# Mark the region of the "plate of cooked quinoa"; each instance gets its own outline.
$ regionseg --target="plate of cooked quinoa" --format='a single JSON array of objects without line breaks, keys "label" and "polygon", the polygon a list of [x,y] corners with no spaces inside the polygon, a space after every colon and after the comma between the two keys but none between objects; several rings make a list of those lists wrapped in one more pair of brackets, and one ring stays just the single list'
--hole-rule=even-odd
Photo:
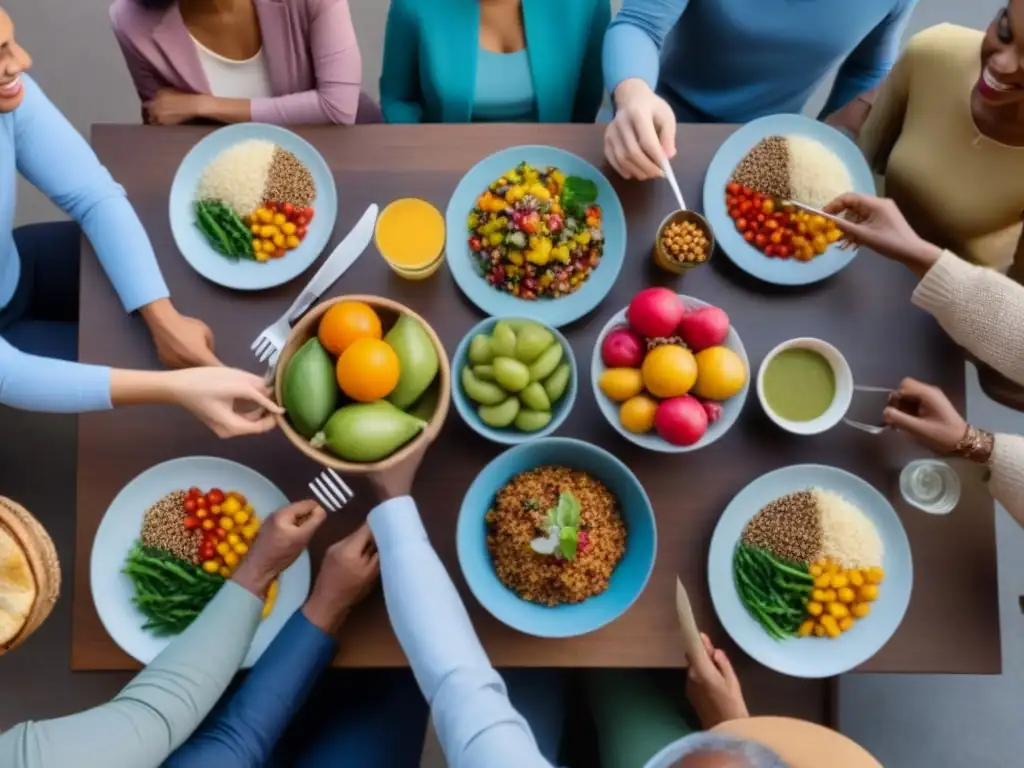
[{"label": "plate of cooked quinoa", "polygon": [[783,114],[760,118],[741,127],[722,144],[707,170],[704,187],[704,214],[712,226],[718,245],[739,268],[765,282],[783,285],[803,285],[817,282],[838,273],[856,257],[856,249],[841,249],[841,228],[826,218],[789,204],[790,200],[819,210],[845,192],[875,194],[875,183],[870,168],[856,144],[835,128],[801,115]]},{"label": "plate of cooked quinoa", "polygon": [[709,556],[709,584],[713,602],[724,628],[747,653],[771,669],[797,677],[818,678],[842,674],[866,662],[885,645],[899,627],[909,603],[913,579],[911,548],[902,524],[888,499],[864,480],[837,468],[819,465],[794,465],[765,474],[744,488],[725,509],[713,535]]},{"label": "plate of cooked quinoa", "polygon": [[180,164],[172,185],[169,204],[171,228],[177,245],[185,259],[200,275],[217,284],[240,290],[259,290],[283,284],[301,274],[317,259],[332,235],[337,212],[337,193],[333,176],[325,160],[312,145],[285,128],[263,124],[248,123],[225,127],[211,133],[195,145]]},{"label": "plate of cooked quinoa", "polygon": [[525,633],[546,637],[566,637],[591,632],[623,614],[641,593],[653,568],[656,548],[656,530],[650,502],[635,475],[615,457],[590,443],[564,438],[545,438],[515,447],[498,456],[479,475],[468,491],[459,514],[457,546],[461,568],[474,595],[496,618]]},{"label": "plate of cooked quinoa", "polygon": [[528,316],[554,327],[565,325],[592,311],[610,291],[624,262],[627,226],[621,204],[608,179],[590,163],[564,150],[542,146],[519,146],[500,151],[478,162],[461,180],[451,198],[446,215],[448,264],[459,287],[473,303],[493,317]]}]

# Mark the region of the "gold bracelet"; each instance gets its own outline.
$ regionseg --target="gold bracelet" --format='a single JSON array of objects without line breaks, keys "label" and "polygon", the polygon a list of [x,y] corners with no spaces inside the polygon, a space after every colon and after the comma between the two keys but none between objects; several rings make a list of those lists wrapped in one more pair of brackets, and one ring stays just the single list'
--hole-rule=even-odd
[{"label": "gold bracelet", "polygon": [[989,463],[994,446],[994,435],[990,432],[968,425],[963,435],[954,449],[953,453],[974,462],[981,463]]}]

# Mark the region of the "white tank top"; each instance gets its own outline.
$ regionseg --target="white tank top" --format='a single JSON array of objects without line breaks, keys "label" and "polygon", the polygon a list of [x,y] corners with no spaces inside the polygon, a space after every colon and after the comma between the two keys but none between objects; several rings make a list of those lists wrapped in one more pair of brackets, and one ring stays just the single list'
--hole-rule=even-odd
[{"label": "white tank top", "polygon": [[207,78],[212,95],[217,97],[247,99],[267,98],[273,96],[262,48],[250,59],[239,61],[226,58],[207,48],[192,37],[201,66]]}]

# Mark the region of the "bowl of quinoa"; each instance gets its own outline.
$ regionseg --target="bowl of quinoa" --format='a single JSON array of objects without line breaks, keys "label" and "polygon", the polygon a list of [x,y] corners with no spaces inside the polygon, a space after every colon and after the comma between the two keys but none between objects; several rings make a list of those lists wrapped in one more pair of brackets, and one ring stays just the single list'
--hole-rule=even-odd
[{"label": "bowl of quinoa", "polygon": [[539,637],[570,637],[594,631],[623,615],[643,591],[653,569],[656,552],[656,527],[652,506],[638,479],[619,459],[595,445],[568,438],[544,438],[511,448],[494,459],[477,477],[464,498],[457,525],[457,549],[461,569],[474,596],[492,615],[516,630]]}]

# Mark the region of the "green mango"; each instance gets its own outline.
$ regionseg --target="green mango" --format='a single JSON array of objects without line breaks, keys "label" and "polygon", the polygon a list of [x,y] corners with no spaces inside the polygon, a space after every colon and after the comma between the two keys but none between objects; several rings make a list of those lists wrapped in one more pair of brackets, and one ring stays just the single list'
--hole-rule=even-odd
[{"label": "green mango", "polygon": [[384,337],[384,341],[392,347],[398,357],[400,368],[399,380],[394,390],[389,394],[387,400],[400,409],[408,408],[424,393],[436,377],[439,367],[437,351],[429,335],[417,320],[408,315],[402,314],[392,328]]},{"label": "green mango", "polygon": [[508,426],[513,423],[520,410],[520,401],[513,396],[496,405],[490,406],[481,405],[478,409],[478,414],[482,422],[487,425],[496,428],[503,428]]},{"label": "green mango", "polygon": [[532,382],[518,394],[525,406],[531,409],[539,411],[549,411],[551,408],[551,402],[543,386],[540,382]]},{"label": "green mango", "polygon": [[490,363],[494,355],[491,338],[483,334],[472,337],[468,351],[468,357],[470,362],[475,365],[481,365]]},{"label": "green mango", "polygon": [[529,367],[530,381],[540,381],[545,379],[553,373],[562,360],[564,353],[561,344],[554,344],[544,351]]},{"label": "green mango", "polygon": [[311,439],[311,445],[316,448],[326,447],[333,454],[346,461],[365,463],[381,461],[391,455],[421,432],[427,422],[403,412],[386,400],[371,403],[346,405],[337,410],[327,421],[322,430]]},{"label": "green mango", "polygon": [[410,415],[428,422],[432,419],[440,399],[440,383],[436,380],[419,399],[406,412]]},{"label": "green mango", "polygon": [[523,408],[519,411],[514,421],[515,427],[521,431],[528,432],[535,432],[541,430],[549,424],[552,418],[551,411],[541,411]]},{"label": "green mango", "polygon": [[282,387],[283,406],[293,427],[304,437],[310,438],[322,428],[337,407],[339,392],[335,374],[335,363],[315,336],[308,340],[290,359],[285,370]]},{"label": "green mango", "polygon": [[464,391],[471,399],[483,405],[496,405],[506,399],[507,393],[495,383],[481,380],[475,376],[472,370],[467,366],[461,371],[461,383]]},{"label": "green mango", "polygon": [[515,355],[516,359],[524,363],[529,364],[533,362],[555,342],[555,336],[548,330],[537,323],[527,322],[516,331],[516,344]]},{"label": "green mango", "polygon": [[550,402],[553,403],[560,399],[564,394],[568,387],[571,371],[571,367],[568,361],[560,364],[550,376],[544,380],[543,385]]},{"label": "green mango", "polygon": [[507,321],[502,320],[497,322],[491,334],[491,348],[494,356],[512,357],[515,355],[516,341],[516,335],[514,331]]}]

